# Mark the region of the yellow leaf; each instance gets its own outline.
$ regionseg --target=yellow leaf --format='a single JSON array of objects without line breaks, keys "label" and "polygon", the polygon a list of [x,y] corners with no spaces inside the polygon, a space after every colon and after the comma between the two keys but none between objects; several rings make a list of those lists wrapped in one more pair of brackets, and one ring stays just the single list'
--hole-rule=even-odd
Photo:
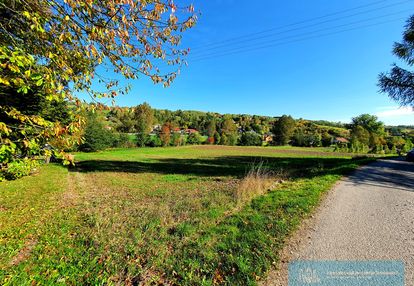
[{"label": "yellow leaf", "polygon": [[5,84],[3,85],[9,86],[10,84],[11,83],[7,80],[2,78],[0,78],[0,84]]},{"label": "yellow leaf", "polygon": [[31,18],[30,13],[27,11],[23,11],[22,14],[23,16],[29,19]]}]

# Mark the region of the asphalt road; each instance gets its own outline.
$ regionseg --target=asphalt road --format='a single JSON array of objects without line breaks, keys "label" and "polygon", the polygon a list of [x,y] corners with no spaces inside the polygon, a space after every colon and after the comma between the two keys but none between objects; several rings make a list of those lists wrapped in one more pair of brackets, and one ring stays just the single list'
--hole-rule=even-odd
[{"label": "asphalt road", "polygon": [[358,169],[354,174],[344,179],[328,194],[314,216],[305,222],[290,240],[281,255],[280,270],[272,272],[262,285],[287,285],[287,269],[288,263],[297,260],[338,260],[342,261],[369,260],[403,260],[405,268],[405,285],[414,286],[414,164],[401,160],[381,160]]}]

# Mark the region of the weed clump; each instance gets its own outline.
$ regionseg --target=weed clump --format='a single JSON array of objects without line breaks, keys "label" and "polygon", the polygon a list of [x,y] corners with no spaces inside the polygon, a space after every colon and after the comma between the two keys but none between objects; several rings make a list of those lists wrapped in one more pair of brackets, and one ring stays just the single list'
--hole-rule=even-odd
[{"label": "weed clump", "polygon": [[247,173],[245,177],[241,180],[239,185],[233,192],[233,198],[237,204],[243,204],[250,201],[256,197],[264,194],[275,187],[275,185],[284,181],[285,177],[283,170],[277,171],[279,172],[270,171],[268,167],[264,166],[264,162],[262,161],[257,164],[252,164]]}]

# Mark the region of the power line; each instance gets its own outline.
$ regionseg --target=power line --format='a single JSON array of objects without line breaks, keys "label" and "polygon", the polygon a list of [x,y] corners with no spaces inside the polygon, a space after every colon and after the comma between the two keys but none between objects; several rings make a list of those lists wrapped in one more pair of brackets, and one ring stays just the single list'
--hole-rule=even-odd
[{"label": "power line", "polygon": [[[229,45],[226,50],[221,50],[210,53],[206,53],[198,55],[195,55],[196,58],[203,57],[216,54],[217,53],[221,53],[229,51],[236,50],[244,49],[254,46],[252,47],[262,44],[267,44],[276,42],[284,40],[287,40],[305,35],[313,34],[339,28],[350,26],[379,19],[397,15],[399,14],[406,13],[405,9],[404,11],[400,11],[395,13],[391,13],[384,15],[379,16],[361,20],[343,24],[330,27],[327,27],[307,32],[289,36],[274,38],[269,39],[265,41],[253,43],[249,42],[247,45],[232,47]],[[194,56],[193,54],[189,56]]]},{"label": "power line", "polygon": [[317,35],[311,37],[307,37],[299,38],[294,40],[277,43],[269,45],[262,46],[256,47],[250,49],[246,49],[237,51],[232,51],[228,53],[207,55],[204,57],[202,57],[191,60],[191,62],[196,62],[224,56],[232,55],[237,54],[269,48],[297,42],[318,38],[334,35],[350,31],[362,29],[381,25],[396,21],[399,21],[406,18],[397,18],[399,19],[388,20],[390,21],[385,21],[373,24],[356,27],[328,33]]},{"label": "power line", "polygon": [[[269,32],[301,24],[314,21],[317,20],[322,19],[352,11],[367,7],[374,6],[381,3],[386,2],[388,1],[386,0],[380,0],[382,1],[378,1],[371,3],[355,7],[331,13],[321,16],[300,21],[285,25],[268,29],[249,34],[244,35],[232,38],[217,42],[210,43],[194,47],[193,49],[203,48],[209,46],[231,41],[246,37]],[[406,1],[404,2],[408,2],[410,1]]]},{"label": "power line", "polygon": [[[205,45],[204,47],[192,48],[191,51],[196,50],[189,55],[197,55],[197,53],[201,53],[207,51],[214,50],[231,45],[239,43],[249,42],[262,39],[267,38],[286,33],[306,29],[312,27],[316,27],[320,25],[345,19],[373,12],[400,5],[405,4],[414,1],[408,0],[388,5],[365,11],[360,12],[345,16],[318,22],[307,26],[290,29],[257,37],[257,35],[265,34],[271,31],[278,30],[287,27],[313,21],[319,19],[328,17],[329,16],[345,13],[342,11],[333,13],[327,15],[314,18],[311,20],[306,20],[298,22],[277,28],[270,29],[253,33],[222,41]],[[365,5],[345,10],[344,11],[350,11],[358,9],[362,7],[370,6],[374,5],[374,3]],[[375,2],[375,4],[379,3],[384,2],[384,0]]]}]

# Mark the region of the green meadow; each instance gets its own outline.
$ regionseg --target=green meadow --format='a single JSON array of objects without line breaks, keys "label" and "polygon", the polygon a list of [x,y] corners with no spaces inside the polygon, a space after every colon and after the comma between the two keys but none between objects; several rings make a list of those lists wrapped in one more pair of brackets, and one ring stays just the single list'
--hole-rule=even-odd
[{"label": "green meadow", "polygon": [[188,147],[117,149],[96,153],[79,153],[75,154],[76,166],[68,169],[57,164],[44,165],[33,175],[14,181],[0,182],[0,284],[5,285],[216,285],[255,285],[278,260],[278,252],[288,236],[319,202],[324,193],[332,187],[336,181],[372,158],[351,158],[350,154],[335,153],[329,148],[259,147],[186,146]]}]

